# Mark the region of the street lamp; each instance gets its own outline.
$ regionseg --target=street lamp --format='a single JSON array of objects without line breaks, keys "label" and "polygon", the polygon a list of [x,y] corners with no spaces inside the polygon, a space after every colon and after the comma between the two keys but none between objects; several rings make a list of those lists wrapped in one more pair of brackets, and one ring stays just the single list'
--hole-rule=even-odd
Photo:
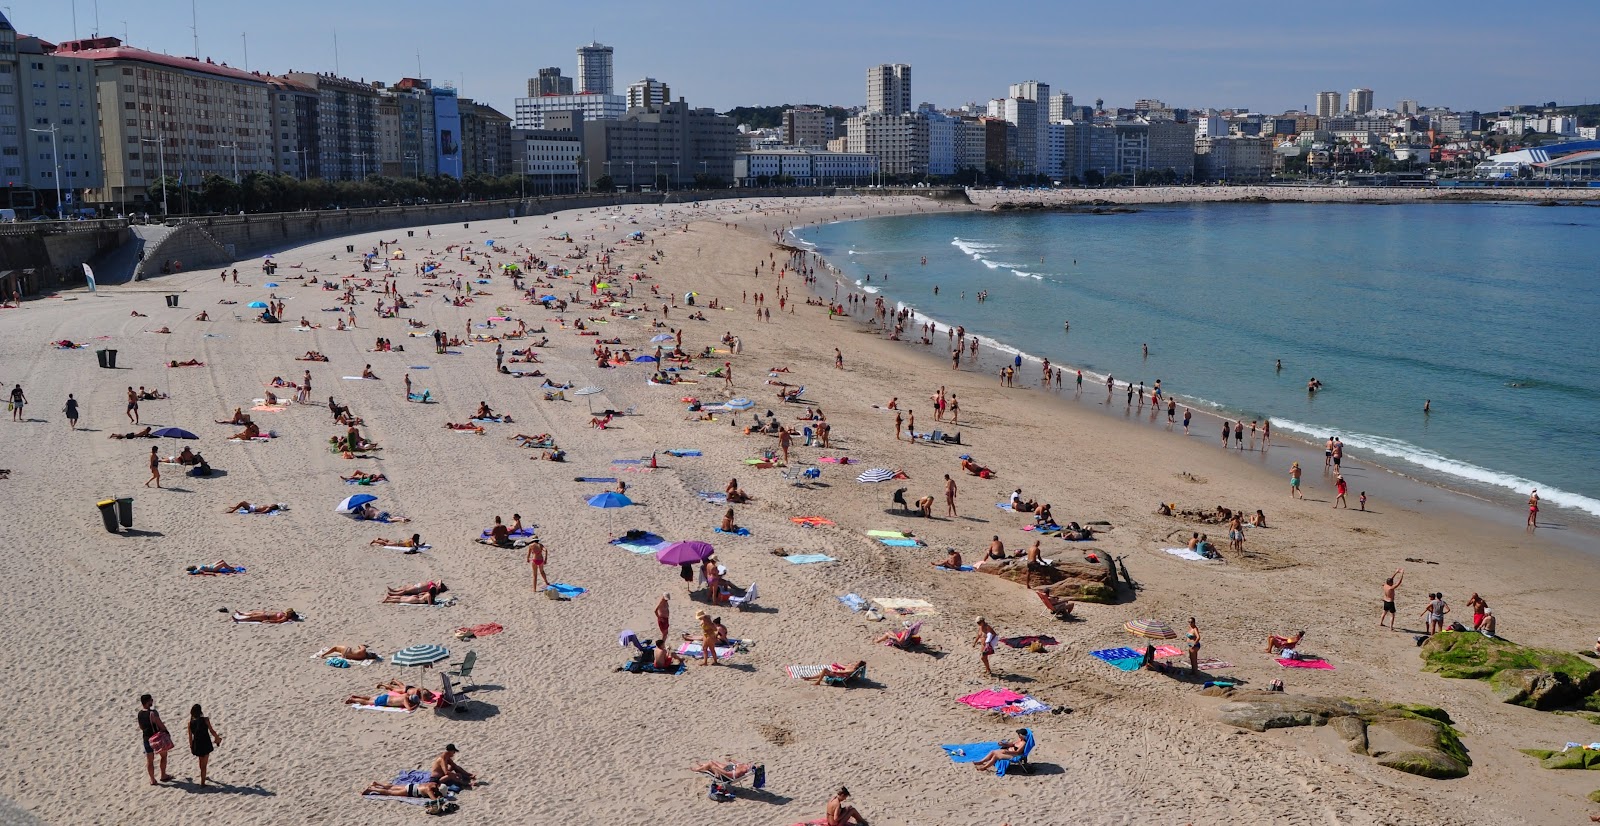
[{"label": "street lamp", "polygon": [[[674,169],[672,178],[679,178],[679,170],[680,162],[675,160],[672,164]],[[670,192],[671,188],[672,179],[669,178],[668,182],[667,191]],[[680,185],[681,187],[681,179],[679,179]]]},{"label": "street lamp", "polygon": [[51,136],[52,156],[57,198],[58,218],[64,220],[64,206],[62,199],[60,177],[59,156],[56,149],[56,139],[57,125],[52,123],[48,129],[29,128],[29,132],[44,133],[48,132]]},{"label": "street lamp", "polygon": [[306,155],[309,151],[309,148],[303,148],[290,151],[300,156],[301,176],[301,181],[308,180]]},{"label": "street lamp", "polygon": [[368,156],[368,153],[352,153],[354,157],[360,158],[360,166],[361,174],[357,180],[365,180],[366,175],[365,172],[365,160]]},{"label": "street lamp", "polygon": [[146,138],[140,138],[141,142],[157,143],[158,147],[159,166],[162,188],[162,214],[164,218],[168,216],[168,188],[164,165],[164,146],[165,138],[163,134],[154,139]]},{"label": "street lamp", "polygon": [[221,148],[231,148],[233,151],[233,180],[237,185],[240,181],[238,167],[238,144],[235,142],[224,144],[216,144]]},{"label": "street lamp", "polygon": [[630,168],[630,186],[629,191],[631,192],[635,190],[636,186],[635,165],[635,161],[630,160],[625,162]]}]

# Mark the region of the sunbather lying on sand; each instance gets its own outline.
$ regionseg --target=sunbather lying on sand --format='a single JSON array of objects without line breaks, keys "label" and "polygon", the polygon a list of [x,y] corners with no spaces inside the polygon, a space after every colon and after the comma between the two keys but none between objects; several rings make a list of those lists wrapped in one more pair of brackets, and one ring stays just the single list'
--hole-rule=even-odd
[{"label": "sunbather lying on sand", "polygon": [[156,438],[152,432],[152,428],[148,426],[140,430],[124,434],[113,433],[107,437],[116,440],[139,438]]},{"label": "sunbather lying on sand", "polygon": [[185,571],[191,575],[207,576],[224,575],[237,573],[242,570],[231,565],[224,560],[220,560],[213,564],[198,566],[188,566]]},{"label": "sunbather lying on sand", "polygon": [[439,588],[435,586],[419,593],[409,594],[402,594],[388,593],[381,602],[387,603],[435,605],[437,596],[439,592]]},{"label": "sunbather lying on sand", "polygon": [[352,661],[377,660],[382,658],[378,655],[373,653],[364,645],[333,645],[316,654],[317,658],[338,657]]},{"label": "sunbather lying on sand", "polygon": [[481,434],[484,432],[484,428],[480,425],[469,423],[451,423],[447,422],[443,427],[456,431],[469,431]]},{"label": "sunbather lying on sand", "polygon": [[232,621],[236,623],[242,622],[276,624],[298,621],[302,618],[292,609],[287,609],[282,611],[255,611],[233,612],[231,616]]},{"label": "sunbather lying on sand", "polygon": [[354,512],[359,518],[371,521],[378,521],[388,523],[407,523],[413,521],[408,517],[393,515],[386,511],[382,511],[369,502],[361,507],[358,511]]},{"label": "sunbather lying on sand", "polygon": [[240,432],[228,438],[235,440],[246,440],[253,439],[261,435],[259,426],[253,422],[249,422],[245,424],[244,429]]},{"label": "sunbather lying on sand", "polygon": [[[424,690],[414,687],[409,687],[398,690],[381,692],[371,696],[363,695],[349,695],[344,702],[347,705],[355,705],[398,708],[408,711],[421,707],[424,703]],[[433,786],[437,784],[412,784],[419,786]],[[394,796],[409,796],[383,792],[379,794],[390,794]],[[387,688],[381,683],[378,688]],[[395,788],[405,789],[407,787],[400,786]]]},{"label": "sunbather lying on sand", "polygon": [[566,451],[557,449],[559,450],[547,450],[542,452],[538,459],[555,462],[565,462]]},{"label": "sunbather lying on sand", "polygon": [[817,685],[821,685],[824,680],[830,677],[841,679],[846,678],[856,671],[866,666],[865,661],[858,661],[854,666],[847,666],[840,664],[832,664],[824,667],[822,671],[814,677],[804,679]]},{"label": "sunbather lying on sand", "polygon": [[180,362],[175,360],[170,361],[168,366],[172,368],[181,367],[204,366],[204,362],[193,359]]},{"label": "sunbather lying on sand", "polygon": [[732,782],[743,778],[752,772],[758,764],[750,762],[740,763],[729,761],[708,761],[691,767],[691,771],[708,774],[720,780]]},{"label": "sunbather lying on sand", "polygon": [[398,588],[386,588],[387,594],[391,596],[403,596],[423,594],[431,590],[436,594],[445,592],[449,590],[447,585],[441,581],[428,581]]},{"label": "sunbather lying on sand", "polygon": [[217,424],[243,425],[251,423],[251,416],[242,412],[242,407],[237,406],[231,418],[227,420],[214,420]]},{"label": "sunbather lying on sand", "polygon": [[370,483],[387,481],[386,475],[381,473],[376,473],[370,474],[357,470],[350,476],[342,476],[341,479],[347,482],[353,482]]},{"label": "sunbather lying on sand", "polygon": [[411,538],[393,540],[381,537],[376,538],[369,543],[369,546],[382,546],[412,548],[420,548],[423,544],[420,538],[420,534],[413,534]]},{"label": "sunbather lying on sand", "polygon": [[252,506],[248,501],[243,501],[223,511],[226,513],[255,514],[269,514],[288,510],[287,505],[280,503],[275,503]]},{"label": "sunbather lying on sand", "polygon": [[961,458],[961,468],[971,475],[986,479],[991,478],[996,475],[989,468],[978,465],[968,457]]}]

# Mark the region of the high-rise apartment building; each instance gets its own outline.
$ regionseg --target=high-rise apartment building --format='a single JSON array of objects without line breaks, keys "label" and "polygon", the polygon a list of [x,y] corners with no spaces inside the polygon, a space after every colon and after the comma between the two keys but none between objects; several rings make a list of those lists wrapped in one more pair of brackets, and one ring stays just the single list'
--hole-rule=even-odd
[{"label": "high-rise apartment building", "polygon": [[1048,173],[1049,161],[1048,115],[1050,100],[1050,88],[1048,84],[1033,80],[1010,85],[1008,97],[1028,100],[1034,102],[1033,149],[1032,165],[1034,172],[1039,173],[1059,175],[1059,172]]},{"label": "high-rise apartment building", "polygon": [[1074,101],[1071,93],[1058,93],[1049,96],[1048,113],[1048,121],[1053,124],[1073,118]]},{"label": "high-rise apartment building", "polygon": [[269,134],[274,172],[305,180],[321,177],[318,122],[318,96],[316,90],[286,78],[269,76],[264,76],[269,88]]},{"label": "high-rise apartment building", "polygon": [[847,120],[847,151],[854,153],[870,153],[878,159],[878,169],[889,175],[920,175],[928,173],[928,142],[927,120],[914,113],[893,114],[868,111]]},{"label": "high-rise apartment building", "polygon": [[587,45],[578,47],[577,88],[578,94],[589,94],[612,95],[614,86],[613,67],[613,47],[592,42]]},{"label": "high-rise apartment building", "polygon": [[1348,93],[1347,112],[1352,115],[1363,115],[1373,110],[1374,106],[1374,93],[1372,89],[1360,88],[1353,89]]},{"label": "high-rise apartment building", "polygon": [[538,70],[537,77],[528,79],[528,97],[537,97],[545,95],[570,95],[574,93],[573,78],[563,76],[559,67],[546,67]]},{"label": "high-rise apartment building", "polygon": [[1398,102],[1397,110],[1403,115],[1413,117],[1418,115],[1420,111],[1420,107],[1417,101],[1408,99],[1403,99]]},{"label": "high-rise apartment building", "polygon": [[[1007,176],[1032,175],[1040,172],[1040,151],[1041,123],[1038,104],[1032,99],[1020,97],[995,98],[989,102],[988,117],[1002,119],[1016,127],[1015,140],[1010,140],[1008,135],[1007,154],[1004,171]],[[1044,134],[1046,154],[1048,152],[1048,134],[1047,129]]]},{"label": "high-rise apartment building", "polygon": [[518,174],[526,160],[525,153],[512,146],[511,119],[490,105],[464,98],[459,101],[461,129],[462,156],[466,175],[476,174],[497,177]]},{"label": "high-rise apartment building", "polygon": [[788,146],[826,146],[829,141],[836,137],[837,127],[835,120],[821,108],[804,106],[784,110],[782,125],[784,137],[784,144]]},{"label": "high-rise apartment building", "polygon": [[667,104],[671,99],[670,89],[668,85],[650,77],[645,77],[628,86],[626,96],[627,109],[658,107]]},{"label": "high-rise apartment building", "polygon": [[[210,174],[233,178],[276,169],[268,84],[263,77],[205,60],[161,54],[124,46],[117,38],[104,37],[65,42],[56,47],[55,56],[92,63],[97,94],[105,182],[86,196],[92,201],[121,204],[144,200],[149,211],[155,212],[160,199],[149,190],[163,174],[191,190]],[[175,188],[169,195],[169,202],[179,197]]]},{"label": "high-rise apartment building", "polygon": [[867,70],[867,112],[894,115],[911,113],[911,66],[907,64],[880,64]]},{"label": "high-rise apartment building", "polygon": [[286,77],[316,92],[318,100],[317,111],[321,178],[337,180],[364,180],[367,176],[381,173],[382,159],[379,150],[378,103],[379,91],[370,84],[326,73],[289,72]]},{"label": "high-rise apartment building", "polygon": [[22,161],[22,139],[17,88],[19,69],[16,51],[16,32],[4,14],[0,12],[0,183],[6,183],[6,199],[2,206],[9,208],[31,208],[35,203],[32,190],[23,191],[19,185],[23,174]]},{"label": "high-rise apartment building", "polygon": [[0,126],[2,132],[11,123],[20,123],[18,134],[23,171],[20,181],[8,176],[6,182],[33,189],[36,203],[48,204],[37,209],[42,214],[57,214],[58,186],[64,210],[81,204],[82,191],[103,186],[103,168],[98,123],[94,64],[46,53],[50,45],[31,35],[16,38],[17,70],[13,76],[18,90],[18,119]]},{"label": "high-rise apartment building", "polygon": [[1321,118],[1328,118],[1337,116],[1340,112],[1340,94],[1335,91],[1323,91],[1316,94],[1316,117]]}]

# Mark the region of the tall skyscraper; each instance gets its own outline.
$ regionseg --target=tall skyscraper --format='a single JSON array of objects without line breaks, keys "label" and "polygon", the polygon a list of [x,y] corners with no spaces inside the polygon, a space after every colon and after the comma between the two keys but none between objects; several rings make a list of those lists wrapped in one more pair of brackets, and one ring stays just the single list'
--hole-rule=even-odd
[{"label": "tall skyscraper", "polygon": [[[1032,115],[1033,127],[1031,171],[1052,175],[1060,175],[1060,170],[1050,170],[1048,165],[1049,149],[1049,139],[1048,135],[1050,87],[1047,83],[1031,80],[1009,85],[1009,97],[1033,101],[1034,105]],[[1024,124],[1013,120],[1021,130]],[[1019,138],[1019,143],[1025,143],[1025,139]]]},{"label": "tall skyscraper", "polygon": [[538,70],[537,78],[530,78],[528,82],[528,97],[535,97],[546,95],[569,95],[574,93],[573,79],[562,75],[559,67],[546,67]]},{"label": "tall skyscraper", "polygon": [[868,113],[905,114],[911,113],[911,66],[907,64],[882,64],[869,68],[867,74],[867,109]]},{"label": "tall skyscraper", "polygon": [[587,45],[578,47],[577,81],[578,93],[611,95],[613,91],[613,47],[592,42]]},{"label": "tall skyscraper", "polygon": [[1374,109],[1374,93],[1372,89],[1361,88],[1351,90],[1348,95],[1347,111],[1353,115],[1362,115]]},{"label": "tall skyscraper", "polygon": [[1340,110],[1340,96],[1338,92],[1332,91],[1323,91],[1316,94],[1316,114],[1319,119],[1331,118],[1337,116]]}]

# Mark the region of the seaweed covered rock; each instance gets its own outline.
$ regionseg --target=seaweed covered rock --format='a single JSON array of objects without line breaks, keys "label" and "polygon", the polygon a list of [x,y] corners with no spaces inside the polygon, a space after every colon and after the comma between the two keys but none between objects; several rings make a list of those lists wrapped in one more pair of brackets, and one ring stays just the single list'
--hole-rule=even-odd
[{"label": "seaweed covered rock", "polygon": [[1440,779],[1465,777],[1472,762],[1445,712],[1437,708],[1355,699],[1291,695],[1278,692],[1235,692],[1232,701],[1219,706],[1218,713],[1223,723],[1256,731],[1286,727],[1327,725],[1338,733],[1353,753],[1369,756],[1385,767],[1421,776]]},{"label": "seaweed covered rock", "polygon": [[1003,560],[986,560],[975,567],[980,572],[995,575],[1019,584],[1027,584],[1056,598],[1095,603],[1112,603],[1116,597],[1116,577],[1110,559],[1099,563],[1062,561],[1050,566],[1041,566],[1030,573],[1025,559],[1012,558]]},{"label": "seaweed covered rock", "polygon": [[1600,690],[1600,668],[1580,657],[1567,652],[1522,646],[1473,632],[1442,632],[1433,636],[1422,646],[1421,655],[1425,662],[1424,669],[1448,678],[1486,680],[1497,698],[1504,702],[1542,710],[1595,701],[1595,693]]},{"label": "seaweed covered rock", "polygon": [[1570,748],[1566,750],[1522,749],[1518,750],[1540,760],[1542,768],[1555,769],[1600,770],[1600,750],[1577,748]]}]

